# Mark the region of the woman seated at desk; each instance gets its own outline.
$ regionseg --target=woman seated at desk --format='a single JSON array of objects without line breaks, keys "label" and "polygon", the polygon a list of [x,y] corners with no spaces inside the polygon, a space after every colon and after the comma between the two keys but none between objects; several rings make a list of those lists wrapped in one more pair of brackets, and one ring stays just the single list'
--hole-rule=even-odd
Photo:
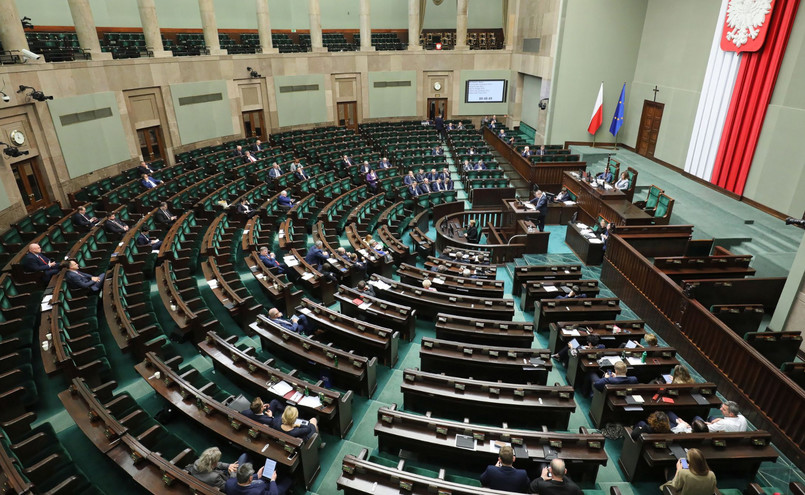
[{"label": "woman seated at desk", "polygon": [[624,173],[621,173],[620,178],[615,184],[615,188],[622,191],[625,190],[629,189],[630,185],[630,181],[626,172],[622,172]]},{"label": "woman seated at desk", "polygon": [[306,441],[314,434],[318,432],[317,423],[317,418],[312,418],[308,421],[301,420],[297,423],[299,415],[297,408],[293,406],[286,406],[282,414],[281,423],[278,429],[283,432],[294,437],[303,439]]}]

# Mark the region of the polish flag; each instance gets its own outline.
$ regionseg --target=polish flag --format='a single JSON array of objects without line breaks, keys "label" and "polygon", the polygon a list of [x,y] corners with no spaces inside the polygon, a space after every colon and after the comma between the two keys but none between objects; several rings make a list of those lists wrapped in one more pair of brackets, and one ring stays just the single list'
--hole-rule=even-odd
[{"label": "polish flag", "polygon": [[603,120],[603,112],[602,108],[603,98],[603,81],[600,87],[594,108],[588,127],[588,132],[594,135],[602,124]]}]

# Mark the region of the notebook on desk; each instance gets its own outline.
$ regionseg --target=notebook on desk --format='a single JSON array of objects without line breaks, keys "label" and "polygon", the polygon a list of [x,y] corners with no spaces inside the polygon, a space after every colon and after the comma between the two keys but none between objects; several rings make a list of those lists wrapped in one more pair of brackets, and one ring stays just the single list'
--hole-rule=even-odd
[{"label": "notebook on desk", "polygon": [[692,393],[691,396],[696,402],[698,404],[704,406],[709,405],[709,401],[705,397],[698,393]]},{"label": "notebook on desk", "polygon": [[456,446],[460,448],[475,450],[475,440],[472,436],[462,435],[456,435]]}]

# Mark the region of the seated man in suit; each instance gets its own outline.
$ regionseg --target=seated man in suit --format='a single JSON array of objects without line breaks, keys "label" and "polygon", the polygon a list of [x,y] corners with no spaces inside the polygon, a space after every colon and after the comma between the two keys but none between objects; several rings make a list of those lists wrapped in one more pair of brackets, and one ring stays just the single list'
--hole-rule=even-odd
[{"label": "seated man in suit", "polygon": [[486,170],[487,168],[483,160],[484,159],[479,159],[479,160],[475,165],[474,170]]},{"label": "seated man in suit", "polygon": [[145,227],[141,229],[136,238],[136,242],[137,246],[146,247],[150,246],[151,251],[158,251],[162,245],[162,241],[158,239],[153,238],[149,237],[150,231]]},{"label": "seated man in suit", "polygon": [[288,210],[293,207],[294,201],[288,195],[287,190],[283,190],[280,194],[277,199],[277,203],[280,208],[284,210]]},{"label": "seated man in suit", "polygon": [[104,223],[104,228],[108,233],[117,234],[122,237],[130,228],[124,223],[116,218],[116,213],[110,213]]},{"label": "seated man in suit", "polygon": [[372,194],[377,194],[378,190],[378,177],[375,171],[370,169],[369,173],[366,174],[365,179],[368,187]]},{"label": "seated man in suit", "polygon": [[322,241],[317,241],[314,245],[310,246],[307,253],[305,257],[305,261],[315,268],[321,269],[323,263],[330,257],[329,253],[322,249],[323,245]]},{"label": "seated man in suit", "polygon": [[469,171],[473,170],[475,169],[473,164],[470,163],[468,159],[465,159],[463,163],[462,170],[466,172]]},{"label": "seated man in suit", "polygon": [[252,148],[252,151],[256,152],[254,153],[262,151],[263,149],[262,143],[260,139],[257,139],[255,143]]},{"label": "seated man in suit", "polygon": [[[606,384],[611,384],[617,385],[622,384],[635,384],[639,382],[635,376],[627,376],[627,364],[623,361],[617,361],[614,365],[614,371],[606,372],[603,377],[599,377],[595,374],[593,372],[589,378],[592,380],[592,387],[597,390],[603,391]],[[590,390],[589,396],[592,397],[592,390]]]},{"label": "seated man in suit", "polygon": [[308,179],[309,177],[305,171],[304,172],[304,168],[300,163],[297,168],[295,173],[294,174],[295,178],[299,181],[303,181]]},{"label": "seated man in suit", "polygon": [[443,182],[444,190],[451,191],[449,190],[454,190],[454,181],[448,176]]},{"label": "seated man in suit", "polygon": [[607,183],[611,183],[614,179],[613,175],[610,170],[607,166],[604,171],[596,175],[596,179],[602,179]]},{"label": "seated man in suit", "polygon": [[94,292],[98,292],[101,290],[105,277],[105,273],[98,276],[93,276],[80,271],[77,261],[71,259],[67,263],[68,272],[65,275],[65,280],[68,286],[73,289],[88,288]]},{"label": "seated man in suit", "polygon": [[485,115],[486,116],[483,116],[480,122],[480,125],[483,127],[488,126],[490,121],[489,117]]},{"label": "seated man in suit", "polygon": [[276,308],[271,308],[268,315],[271,320],[288,330],[306,335],[311,334],[314,329],[313,324],[309,321],[305,315],[291,316],[290,320],[283,318],[283,314]]},{"label": "seated man in suit", "polygon": [[172,214],[168,208],[167,202],[161,202],[159,208],[155,214],[155,219],[157,223],[164,224],[171,224],[178,218]]},{"label": "seated man in suit", "polygon": [[244,156],[244,152],[241,145],[237,145],[232,155],[234,157],[242,157]]},{"label": "seated man in suit", "polygon": [[387,157],[383,157],[379,162],[378,164],[378,168],[381,169],[386,169],[391,168],[391,165]]},{"label": "seated man in suit", "polygon": [[411,196],[412,197],[416,197],[420,195],[421,193],[419,187],[419,183],[415,181],[412,181],[408,187],[408,191]]},{"label": "seated man in suit", "polygon": [[426,177],[430,183],[434,181],[439,177],[439,174],[434,167],[425,175],[425,179]]},{"label": "seated man in suit", "polygon": [[249,408],[239,412],[243,415],[255,421],[275,428],[279,428],[279,421],[285,406],[282,402],[276,399],[271,400],[269,404],[265,404],[260,397],[255,397],[251,403]]},{"label": "seated man in suit", "polygon": [[446,180],[446,179],[450,178],[450,173],[448,167],[444,167],[440,173],[438,174],[438,178],[442,179],[442,181]]},{"label": "seated man in suit", "polygon": [[535,152],[535,155],[539,156],[543,156],[546,155],[545,145],[541,145],[539,149]]},{"label": "seated man in suit", "polygon": [[462,121],[459,121],[456,127],[456,130],[463,130],[465,129],[464,125]]},{"label": "seated man in suit", "polygon": [[269,171],[268,176],[275,179],[281,176],[283,173],[278,163],[274,162],[271,169]]},{"label": "seated man in suit", "polygon": [[28,252],[22,258],[20,263],[24,271],[29,272],[42,272],[42,278],[47,285],[52,277],[60,271],[58,264],[47,257],[41,254],[41,245],[33,243],[28,246]]},{"label": "seated man in suit", "polygon": [[259,209],[253,209],[248,200],[244,198],[241,202],[237,207],[237,212],[244,215],[248,218],[251,218],[259,213]]},{"label": "seated man in suit", "polygon": [[542,471],[541,477],[537,478],[531,482],[530,491],[541,495],[583,495],[582,490],[568,477],[565,463],[562,459],[555,458],[550,462],[550,466],[544,467]]},{"label": "seated man in suit", "polygon": [[416,179],[413,171],[409,171],[407,176],[405,176],[403,180],[404,184],[409,185],[410,185],[415,182],[416,182]]},{"label": "seated man in suit", "polygon": [[368,174],[371,170],[371,168],[368,161],[364,160],[359,169],[359,173],[363,175]]},{"label": "seated man in suit", "polygon": [[497,137],[503,140],[504,140],[508,137],[507,136],[504,129],[501,128],[499,131]]},{"label": "seated man in suit", "polygon": [[529,493],[529,487],[530,481],[525,470],[513,468],[513,463],[515,459],[513,448],[507,444],[500,448],[497,464],[488,466],[480,478],[481,486],[491,489],[519,493]]},{"label": "seated man in suit", "polygon": [[476,147],[470,147],[468,151],[468,155],[472,156],[476,154],[477,152],[475,148]]},{"label": "seated man in suit", "polygon": [[437,178],[433,183],[432,181],[431,187],[434,192],[440,192],[445,190],[444,186],[442,182],[441,178]]},{"label": "seated man in suit", "polygon": [[261,466],[255,474],[252,463],[247,462],[238,466],[235,477],[228,478],[224,486],[223,491],[226,495],[285,495],[290,487],[292,480],[287,478],[277,482],[277,470],[268,478],[268,472],[264,478],[263,471],[265,466]]},{"label": "seated man in suit", "polygon": [[525,146],[523,149],[522,153],[521,151],[521,156],[528,158],[528,157],[532,156],[532,153],[529,146]]},{"label": "seated man in suit", "polygon": [[245,151],[244,162],[244,164],[253,163],[255,163],[257,160],[251,153],[250,151]]},{"label": "seated man in suit", "polygon": [[627,172],[622,172],[620,178],[615,184],[615,188],[619,190],[625,190],[629,189],[630,185],[630,180],[629,180]]},{"label": "seated man in suit", "polygon": [[480,234],[475,220],[471,219],[468,227],[466,233],[466,238],[467,242],[474,244],[478,244],[480,239]]},{"label": "seated man in suit", "polygon": [[455,127],[453,123],[451,122],[449,122],[446,127],[446,130],[449,131],[455,130]]},{"label": "seated man in suit", "polygon": [[155,179],[147,174],[142,174],[140,183],[147,189],[151,189],[156,187],[160,184],[163,182],[161,180]]},{"label": "seated man in suit", "polygon": [[138,167],[138,172],[140,175],[147,174],[145,175],[150,175],[154,173],[155,171],[145,161],[141,161],[141,163]]},{"label": "seated man in suit", "polygon": [[424,171],[421,167],[415,175],[416,180],[418,183],[422,183],[426,177],[426,175]]},{"label": "seated man in suit", "polygon": [[354,165],[354,164],[353,160],[345,154],[343,155],[342,156],[342,166],[347,167]]},{"label": "seated man in suit", "polygon": [[572,201],[571,197],[569,192],[565,186],[563,186],[560,191],[560,192],[555,195],[553,199],[553,202],[558,203],[556,202]]},{"label": "seated man in suit", "polygon": [[421,185],[420,183],[419,189],[421,194],[428,194],[432,192],[429,181],[426,177],[424,179]]},{"label": "seated man in suit", "polygon": [[264,265],[270,268],[276,268],[277,274],[285,274],[287,267],[283,264],[276,260],[274,252],[269,252],[268,247],[265,246],[260,248],[258,256]]},{"label": "seated man in suit", "polygon": [[579,286],[573,285],[569,293],[560,295],[555,298],[558,299],[565,299],[582,298],[586,298],[588,297],[586,293],[581,293]]},{"label": "seated man in suit", "polygon": [[441,146],[439,145],[436,146],[436,147],[432,149],[431,154],[433,156],[443,156],[444,154],[444,152]]},{"label": "seated man in suit", "polygon": [[357,283],[355,289],[362,295],[360,296],[377,297],[371,285],[366,283],[363,279]]},{"label": "seated man in suit", "polygon": [[91,217],[86,214],[86,208],[83,206],[79,206],[77,211],[72,217],[72,221],[74,226],[79,227],[84,230],[89,230],[95,226],[99,222],[98,218],[93,216]]}]

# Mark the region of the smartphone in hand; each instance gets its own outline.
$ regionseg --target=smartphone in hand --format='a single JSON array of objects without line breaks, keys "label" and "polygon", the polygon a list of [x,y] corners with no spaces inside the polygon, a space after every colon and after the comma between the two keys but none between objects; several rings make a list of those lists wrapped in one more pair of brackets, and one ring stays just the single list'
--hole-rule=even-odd
[{"label": "smartphone in hand", "polygon": [[683,458],[681,460],[680,458],[681,465],[683,469],[689,469],[689,465],[687,459]]}]

